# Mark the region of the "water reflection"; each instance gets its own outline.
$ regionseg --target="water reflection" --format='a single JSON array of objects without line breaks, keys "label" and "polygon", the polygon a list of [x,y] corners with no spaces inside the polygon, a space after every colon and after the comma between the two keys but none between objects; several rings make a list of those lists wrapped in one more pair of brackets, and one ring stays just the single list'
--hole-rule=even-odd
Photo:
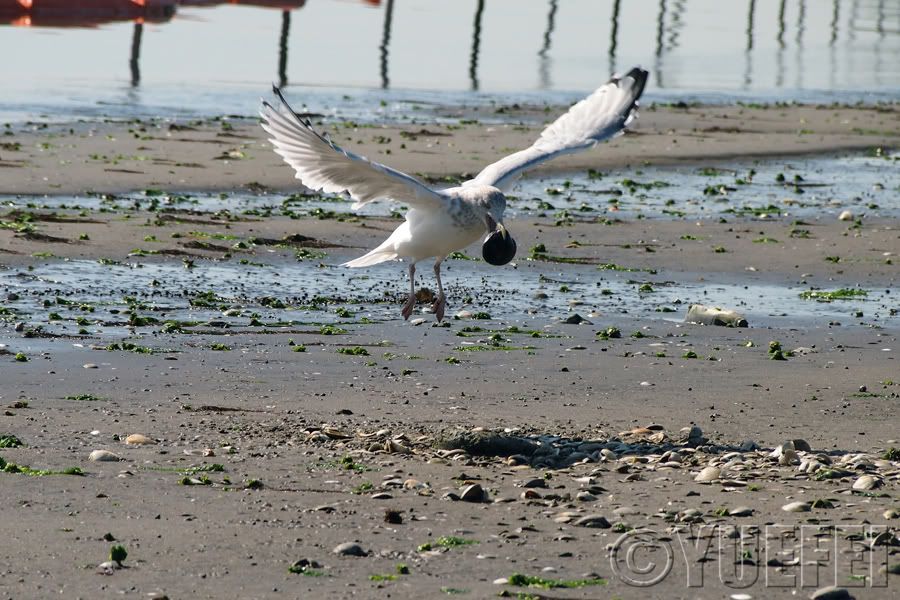
[{"label": "water reflection", "polygon": [[380,47],[380,63],[381,85],[382,89],[389,89],[388,62],[388,49],[390,40],[393,12],[393,0],[387,0],[384,19],[382,39]]},{"label": "water reflection", "polygon": [[164,22],[170,20],[175,12],[175,0],[142,0],[138,2],[130,0],[110,0],[90,2],[71,2],[64,0],[0,0],[0,23],[23,27],[80,27],[91,28],[110,23],[121,21],[139,20],[143,22]]},{"label": "water reflection", "polygon": [[470,57],[469,75],[471,84],[471,89],[476,92],[479,88],[479,82],[477,74],[479,52],[481,40],[482,19],[484,10],[484,0],[478,0],[474,20],[472,46]]},{"label": "water reflection", "polygon": [[555,18],[558,6],[558,0],[550,0],[549,5],[549,12],[547,18],[547,23],[543,38],[543,43],[538,53],[539,59],[539,79],[541,89],[548,89],[552,86],[550,72],[552,60],[549,54],[552,42],[552,36],[555,26]]},{"label": "water reflection", "polygon": [[[140,97],[155,86],[196,82],[195,90],[219,83],[256,86],[270,81],[319,88],[352,87],[391,89],[430,89],[452,91],[582,91],[610,73],[634,64],[652,65],[655,93],[667,90],[691,91],[830,90],[900,90],[900,66],[890,58],[900,55],[900,4],[883,0],[855,0],[809,3],[805,0],[752,0],[723,3],[711,0],[569,0],[470,0],[465,3],[433,0],[199,0],[0,0],[0,24],[24,27],[80,27],[97,29],[97,43],[81,36],[68,56],[53,56],[63,44],[46,45],[18,34],[16,41],[0,40],[0,56],[16,51],[24,58],[0,66],[0,81],[33,82],[34,87],[64,85],[67,79],[88,82],[98,96],[107,91],[98,82],[117,75],[133,89],[143,87]],[[128,58],[128,70],[107,63],[109,43],[119,43]],[[240,12],[234,5],[270,9]],[[274,65],[274,74],[259,65]],[[93,47],[94,56],[81,53]],[[126,30],[130,44],[120,37]]]}]

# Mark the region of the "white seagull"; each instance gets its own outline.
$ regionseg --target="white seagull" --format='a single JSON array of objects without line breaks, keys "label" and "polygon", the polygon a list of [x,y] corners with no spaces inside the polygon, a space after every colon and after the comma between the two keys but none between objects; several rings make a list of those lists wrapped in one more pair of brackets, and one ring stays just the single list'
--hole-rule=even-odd
[{"label": "white seagull", "polygon": [[623,76],[616,76],[570,109],[545,129],[532,145],[487,166],[474,178],[456,187],[435,191],[416,178],[340,148],[294,113],[277,87],[272,87],[281,104],[276,108],[264,100],[261,107],[262,126],[270,135],[274,149],[296,172],[296,176],[308,189],[330,193],[349,193],[354,211],[375,200],[387,198],[407,204],[406,220],[380,245],[366,254],[343,265],[349,267],[364,267],[390,260],[405,259],[409,260],[410,294],[401,311],[404,318],[409,319],[416,304],[415,283],[415,264],[433,256],[438,292],[432,310],[439,322],[443,319],[447,303],[441,282],[440,265],[450,253],[467,247],[488,233],[483,248],[484,259],[493,264],[507,264],[515,254],[515,243],[502,222],[507,201],[502,190],[508,189],[524,171],[559,155],[585,150],[622,133],[636,116],[639,100],[646,83],[648,71],[635,67]]}]

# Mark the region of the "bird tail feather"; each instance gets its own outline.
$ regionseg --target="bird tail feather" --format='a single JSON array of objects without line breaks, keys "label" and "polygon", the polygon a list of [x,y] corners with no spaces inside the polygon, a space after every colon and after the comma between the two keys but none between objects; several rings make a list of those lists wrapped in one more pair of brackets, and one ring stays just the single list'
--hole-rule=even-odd
[{"label": "bird tail feather", "polygon": [[387,261],[397,259],[398,255],[395,251],[377,248],[360,257],[342,264],[341,266],[354,268],[375,265]]}]

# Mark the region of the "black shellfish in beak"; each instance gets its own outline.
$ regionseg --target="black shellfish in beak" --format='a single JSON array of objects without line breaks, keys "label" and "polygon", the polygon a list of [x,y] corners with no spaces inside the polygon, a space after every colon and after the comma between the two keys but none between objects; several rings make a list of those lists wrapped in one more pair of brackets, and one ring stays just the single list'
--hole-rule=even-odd
[{"label": "black shellfish in beak", "polygon": [[516,242],[508,232],[503,225],[498,225],[498,228],[490,233],[485,239],[482,246],[482,255],[485,261],[491,265],[500,266],[507,264],[514,258],[517,249]]}]

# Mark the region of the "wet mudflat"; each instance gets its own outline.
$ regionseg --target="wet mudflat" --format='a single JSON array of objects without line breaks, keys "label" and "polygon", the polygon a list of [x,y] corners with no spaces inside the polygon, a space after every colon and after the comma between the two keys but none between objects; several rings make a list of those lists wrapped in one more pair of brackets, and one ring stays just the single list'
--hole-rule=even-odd
[{"label": "wet mudflat", "polygon": [[[473,247],[445,262],[450,306],[446,322],[438,325],[426,307],[434,283],[427,264],[419,267],[420,308],[407,323],[398,316],[408,285],[402,263],[351,271],[337,266],[378,243],[400,222],[390,203],[354,216],[345,200],[265,186],[199,192],[144,177],[132,191],[74,190],[62,196],[5,195],[0,210],[0,435],[3,493],[10,515],[0,527],[8,542],[1,554],[12,596],[247,597],[333,596],[338,597],[634,597],[636,572],[620,561],[637,530],[653,530],[648,559],[664,566],[667,549],[678,552],[671,570],[639,595],[650,598],[682,597],[699,564],[706,568],[702,597],[796,598],[835,583],[860,598],[880,598],[895,584],[899,442],[893,413],[898,399],[897,155],[879,146],[863,152],[745,161],[715,160],[543,172],[515,189],[508,225],[519,243],[519,256],[506,268],[486,265]],[[821,558],[829,577],[776,588],[764,582],[800,574],[799,553],[824,544],[863,556],[862,563]],[[750,327],[701,326],[683,321],[691,303],[738,310]],[[121,564],[109,555],[119,544],[128,552]]]}]

